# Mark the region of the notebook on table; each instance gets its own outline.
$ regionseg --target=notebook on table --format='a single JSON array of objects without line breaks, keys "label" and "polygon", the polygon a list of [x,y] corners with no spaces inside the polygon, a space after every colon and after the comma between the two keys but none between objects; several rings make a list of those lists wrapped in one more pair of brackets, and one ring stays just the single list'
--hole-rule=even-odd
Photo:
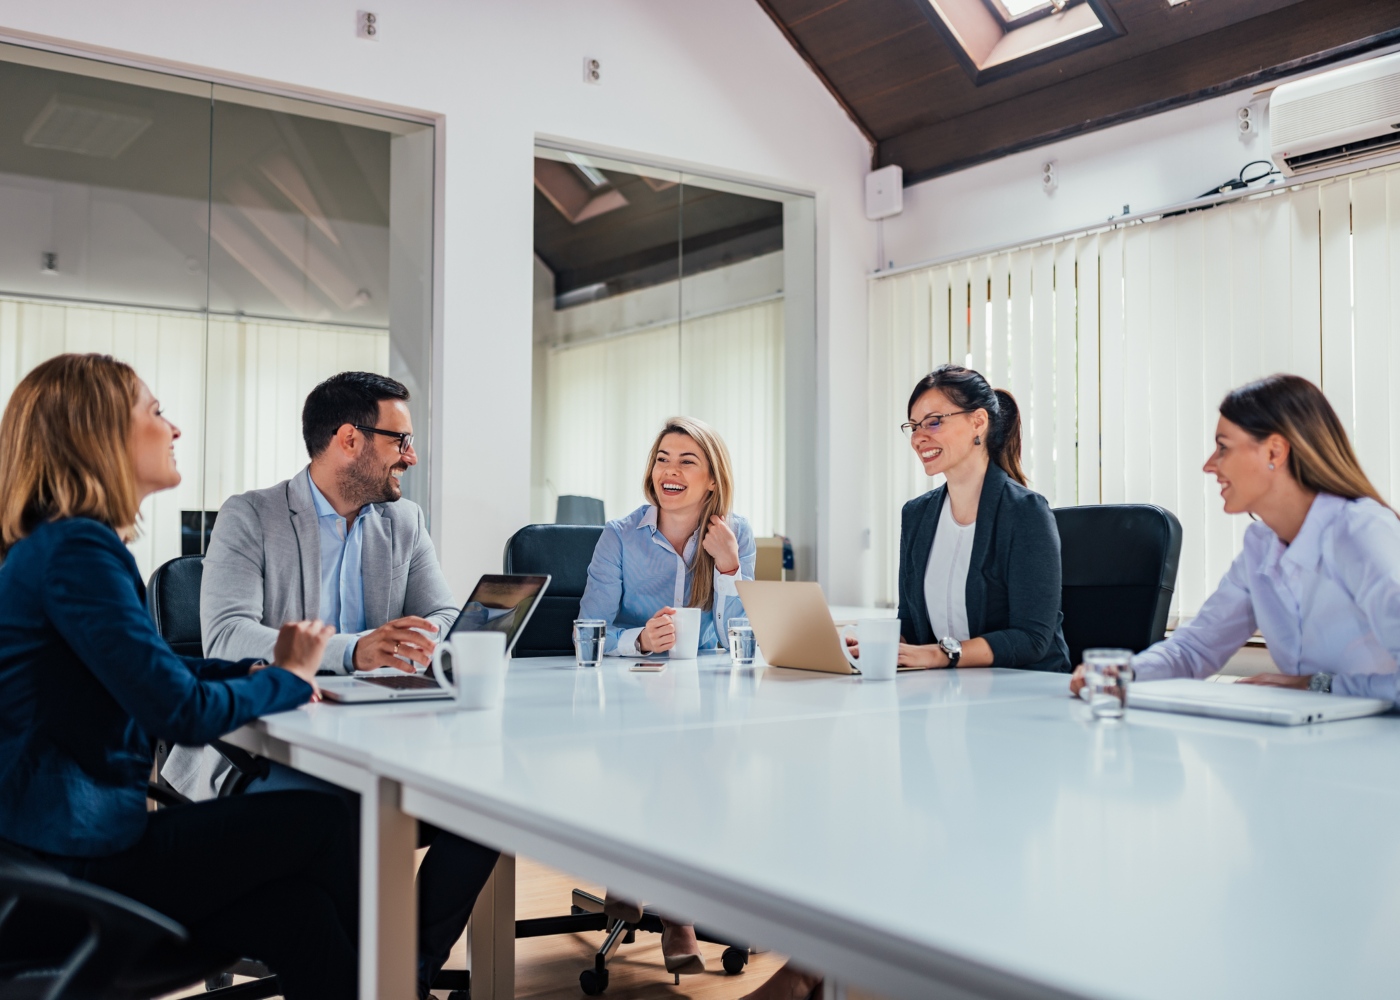
[{"label": "notebook on table", "polygon": [[1219,684],[1184,677],[1162,680],[1138,682],[1129,686],[1128,705],[1134,708],[1280,725],[1305,725],[1382,714],[1394,707],[1390,701],[1239,683]]}]

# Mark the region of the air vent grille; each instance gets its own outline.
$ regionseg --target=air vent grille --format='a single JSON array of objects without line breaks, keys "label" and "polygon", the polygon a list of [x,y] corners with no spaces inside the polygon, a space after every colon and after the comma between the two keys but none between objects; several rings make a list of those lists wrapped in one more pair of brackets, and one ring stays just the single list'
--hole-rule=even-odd
[{"label": "air vent grille", "polygon": [[1364,81],[1312,96],[1279,104],[1271,109],[1271,130],[1273,145],[1284,148],[1317,135],[1335,132],[1380,120],[1400,121],[1400,72],[1384,78]]},{"label": "air vent grille", "polygon": [[1285,163],[1292,170],[1318,169],[1332,164],[1346,162],[1368,156],[1377,155],[1400,147],[1400,131],[1378,136],[1365,140],[1289,157],[1285,157]]},{"label": "air vent grille", "polygon": [[63,151],[87,156],[110,159],[118,158],[153,122],[150,114],[143,109],[89,98],[54,93],[24,134],[23,143],[35,148]]}]

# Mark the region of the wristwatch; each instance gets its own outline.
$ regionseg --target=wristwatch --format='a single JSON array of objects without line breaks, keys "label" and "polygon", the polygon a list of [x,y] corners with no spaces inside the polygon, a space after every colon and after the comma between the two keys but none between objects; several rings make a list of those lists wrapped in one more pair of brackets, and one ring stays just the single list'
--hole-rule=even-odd
[{"label": "wristwatch", "polygon": [[1310,691],[1325,693],[1331,694],[1333,675],[1328,673],[1319,672],[1312,675],[1310,679],[1309,686]]},{"label": "wristwatch", "polygon": [[949,658],[949,666],[954,668],[957,667],[961,655],[962,643],[957,639],[950,636],[944,638],[939,641],[939,645]]}]

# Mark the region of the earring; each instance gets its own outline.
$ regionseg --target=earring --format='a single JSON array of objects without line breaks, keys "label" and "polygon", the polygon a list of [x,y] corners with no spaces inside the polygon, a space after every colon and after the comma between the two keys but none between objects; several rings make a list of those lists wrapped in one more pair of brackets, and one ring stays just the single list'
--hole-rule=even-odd
[{"label": "earring", "polygon": [[974,436],[974,445],[977,446],[981,444],[981,440],[980,435]]},{"label": "earring", "polygon": [[1268,463],[1268,469],[1271,471],[1275,470],[1275,464],[1271,462],[1272,463]]}]

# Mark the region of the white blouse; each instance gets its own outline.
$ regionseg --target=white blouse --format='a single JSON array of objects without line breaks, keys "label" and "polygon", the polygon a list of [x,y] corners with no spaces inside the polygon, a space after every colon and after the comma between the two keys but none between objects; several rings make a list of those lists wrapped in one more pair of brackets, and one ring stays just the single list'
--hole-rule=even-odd
[{"label": "white blouse", "polygon": [[1294,542],[1287,546],[1261,521],[1248,526],[1242,550],[1215,591],[1194,618],[1133,660],[1139,680],[1183,676],[1203,677],[1216,673],[1258,627],[1278,668],[1288,675],[1333,674],[1333,693],[1396,700],[1400,648],[1400,517],[1371,499],[1348,500],[1329,494],[1318,494]]},{"label": "white blouse", "polygon": [[970,639],[966,605],[966,581],[969,570],[976,524],[962,525],[953,518],[951,499],[945,495],[942,509],[927,563],[924,582],[926,608],[934,635],[938,640],[950,636],[962,642]]}]

